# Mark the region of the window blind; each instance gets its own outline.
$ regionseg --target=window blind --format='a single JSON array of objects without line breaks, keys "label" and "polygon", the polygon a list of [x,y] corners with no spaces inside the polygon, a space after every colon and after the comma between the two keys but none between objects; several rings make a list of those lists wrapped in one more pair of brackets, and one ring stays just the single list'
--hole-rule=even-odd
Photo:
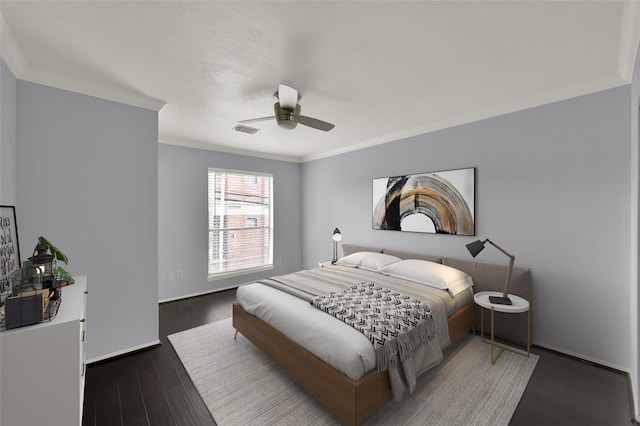
[{"label": "window blind", "polygon": [[273,264],[272,196],[272,175],[215,169],[208,169],[208,218],[209,222],[208,253],[208,277],[224,276],[234,272],[250,271]]}]

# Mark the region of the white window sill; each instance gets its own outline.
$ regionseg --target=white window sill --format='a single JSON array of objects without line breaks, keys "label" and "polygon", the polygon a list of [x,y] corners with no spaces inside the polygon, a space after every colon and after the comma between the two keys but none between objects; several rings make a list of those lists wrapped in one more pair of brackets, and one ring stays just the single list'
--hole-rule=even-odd
[{"label": "white window sill", "polygon": [[208,282],[239,276],[251,274],[270,270],[274,269],[273,263],[269,265],[266,265],[258,267],[238,270],[231,271],[208,275],[207,280]]}]

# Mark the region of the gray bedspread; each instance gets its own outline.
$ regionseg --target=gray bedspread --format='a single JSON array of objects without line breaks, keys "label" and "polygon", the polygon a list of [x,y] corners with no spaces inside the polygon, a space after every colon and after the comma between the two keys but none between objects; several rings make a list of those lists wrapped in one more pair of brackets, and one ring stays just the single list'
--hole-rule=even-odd
[{"label": "gray bedspread", "polygon": [[400,400],[406,391],[413,392],[416,382],[416,378],[421,374],[441,362],[443,358],[442,349],[450,343],[445,303],[441,298],[430,293],[424,285],[367,271],[361,269],[338,266],[334,266],[302,271],[258,281],[258,282],[291,294],[304,300],[310,301],[316,296],[344,290],[359,282],[366,280],[387,288],[423,301],[429,308],[433,317],[436,334],[435,338],[426,342],[413,352],[411,356],[401,363],[390,366],[388,371],[394,399]]}]

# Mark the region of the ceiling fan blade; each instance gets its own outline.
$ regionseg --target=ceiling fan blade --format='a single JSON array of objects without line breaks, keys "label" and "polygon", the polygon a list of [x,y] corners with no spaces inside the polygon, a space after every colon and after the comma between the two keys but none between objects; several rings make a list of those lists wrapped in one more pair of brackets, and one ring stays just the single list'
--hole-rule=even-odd
[{"label": "ceiling fan blade", "polygon": [[267,116],[269,117],[263,117],[250,119],[238,121],[236,122],[240,123],[246,123],[262,121],[271,120],[275,119],[275,116]]},{"label": "ceiling fan blade", "polygon": [[278,91],[278,97],[281,107],[291,110],[295,110],[298,100],[298,94],[297,90],[280,83]]},{"label": "ceiling fan blade", "polygon": [[329,131],[333,129],[336,125],[321,120],[306,116],[300,115],[298,119],[298,123],[320,130],[325,131]]}]

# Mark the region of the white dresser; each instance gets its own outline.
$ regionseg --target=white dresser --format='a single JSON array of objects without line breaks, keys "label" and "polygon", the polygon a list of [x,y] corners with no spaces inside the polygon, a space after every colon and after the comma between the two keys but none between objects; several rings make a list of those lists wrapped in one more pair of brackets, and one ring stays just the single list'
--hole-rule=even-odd
[{"label": "white dresser", "polygon": [[0,332],[0,425],[15,426],[45,425],[50,426],[69,426],[81,424],[84,394],[85,366],[85,338],[86,276],[75,277],[75,284],[62,288],[62,301],[57,316],[51,321]]}]

